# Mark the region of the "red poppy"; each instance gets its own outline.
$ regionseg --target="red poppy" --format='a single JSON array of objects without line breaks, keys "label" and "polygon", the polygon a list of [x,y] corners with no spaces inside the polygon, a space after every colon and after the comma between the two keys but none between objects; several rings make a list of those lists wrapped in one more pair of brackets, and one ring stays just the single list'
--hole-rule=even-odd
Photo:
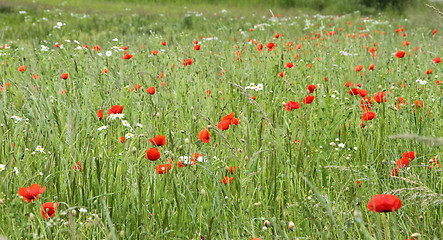
[{"label": "red poppy", "polygon": [[369,94],[368,93],[367,91],[362,89],[358,89],[357,91],[360,97],[365,97]]},{"label": "red poppy", "polygon": [[294,64],[290,62],[289,61],[286,65],[286,68],[293,68],[294,66]]},{"label": "red poppy", "polygon": [[275,36],[276,39],[277,37],[277,39],[281,36],[277,33]]},{"label": "red poppy", "polygon": [[152,161],[155,161],[160,158],[161,155],[157,148],[151,148],[147,150],[146,151],[145,158],[147,158]]},{"label": "red poppy", "polygon": [[432,69],[428,69],[426,72],[427,75],[431,74],[433,71]]},{"label": "red poppy", "polygon": [[189,65],[192,65],[193,62],[192,59],[185,59],[182,63],[184,66],[185,67]]},{"label": "red poppy", "polygon": [[346,82],[344,86],[350,88],[348,87],[353,87],[354,85],[354,83],[350,82]]},{"label": "red poppy", "polygon": [[153,86],[151,87],[150,87],[147,89],[146,90],[148,93],[152,95],[155,94],[155,87]]},{"label": "red poppy", "polygon": [[368,121],[374,119],[376,117],[376,113],[372,112],[365,112],[364,114],[363,112],[362,119],[364,121]]},{"label": "red poppy", "polygon": [[101,108],[97,113],[97,116],[99,120],[102,120],[103,118],[103,112]]},{"label": "red poppy", "polygon": [[369,70],[373,70],[375,66],[374,64],[371,64],[369,68],[367,69]]},{"label": "red poppy", "polygon": [[35,74],[32,74],[33,79],[35,79],[35,80],[39,78],[39,76]]},{"label": "red poppy", "polygon": [[437,29],[434,29],[432,32],[433,37],[437,32]]},{"label": "red poppy", "polygon": [[316,86],[312,84],[311,85],[307,85],[309,86],[305,89],[309,90],[310,93],[313,93],[316,88]]},{"label": "red poppy", "polygon": [[407,105],[408,101],[404,101],[405,99],[401,97],[397,97],[399,98],[396,100],[396,105],[399,111],[401,107],[401,106],[406,105]]},{"label": "red poppy", "polygon": [[196,51],[200,50],[200,45],[198,44],[194,46],[194,50]]},{"label": "red poppy", "polygon": [[268,51],[272,51],[275,47],[276,46],[273,42],[269,42],[267,45]]},{"label": "red poppy", "polygon": [[262,52],[263,48],[263,44],[261,43],[257,45],[257,50],[260,52]]},{"label": "red poppy", "polygon": [[231,123],[231,124],[236,125],[240,124],[239,123],[239,118],[234,118],[236,117],[232,118]]},{"label": "red poppy", "polygon": [[24,198],[21,200],[25,201],[25,199],[28,203],[36,199],[38,199],[39,195],[44,193],[45,191],[45,185],[42,189],[39,184],[32,184],[31,186],[27,188],[23,187],[19,189],[18,194]]},{"label": "red poppy", "polygon": [[227,120],[231,121],[232,120],[234,116],[234,112],[231,112],[231,113],[225,116],[220,120],[222,121]]},{"label": "red poppy", "polygon": [[285,104],[285,109],[288,111],[292,111],[294,109],[299,109],[301,107],[300,103],[292,101],[290,101]]},{"label": "red poppy", "polygon": [[221,180],[219,181],[223,183],[226,185],[228,182],[228,180],[230,184],[231,183],[233,179],[233,177],[230,177],[226,176]]},{"label": "red poppy", "polygon": [[127,50],[127,46],[124,46],[120,49],[124,50]]},{"label": "red poppy", "polygon": [[434,167],[438,168],[440,167],[440,163],[437,161],[435,157],[433,157],[433,158],[429,160],[430,165],[429,168],[430,169],[434,168]]},{"label": "red poppy", "polygon": [[74,171],[78,171],[77,170],[81,171],[82,169],[81,162],[77,162],[77,163],[74,167]]},{"label": "red poppy", "polygon": [[419,108],[421,106],[422,109],[424,107],[424,105],[423,101],[417,100],[415,100],[414,104],[414,108]]},{"label": "red poppy", "polygon": [[229,129],[230,123],[231,125],[231,120],[223,120],[221,121],[217,124],[217,126],[218,128],[223,131]]},{"label": "red poppy", "polygon": [[358,179],[357,183],[359,186],[360,188],[362,186],[362,182],[359,180]]},{"label": "red poppy", "polygon": [[409,158],[407,157],[403,157],[405,158],[402,158],[398,160],[397,160],[396,164],[398,168],[400,168],[407,167],[409,164]]},{"label": "red poppy", "polygon": [[441,59],[438,57],[437,57],[433,59],[433,61],[436,65],[437,64],[441,62]]},{"label": "red poppy", "polygon": [[159,51],[158,50],[154,50],[150,53],[153,55],[157,55]]},{"label": "red poppy", "polygon": [[133,58],[133,55],[131,54],[125,54],[123,57],[123,59],[127,60]]},{"label": "red poppy", "polygon": [[26,69],[27,68],[23,65],[19,67],[18,70],[20,72],[24,72]]},{"label": "red poppy", "polygon": [[100,51],[101,49],[98,45],[94,45],[96,46],[93,46],[93,50],[96,51]]},{"label": "red poppy", "polygon": [[45,219],[52,218],[54,215],[59,205],[59,203],[47,202],[42,205],[42,209],[40,209],[42,215]]},{"label": "red poppy", "polygon": [[411,151],[407,152],[406,152],[402,154],[402,157],[405,158],[410,158],[408,159],[413,160],[415,157],[415,152]]},{"label": "red poppy", "polygon": [[373,98],[375,102],[376,101],[377,103],[386,102],[387,102],[387,99],[383,97],[387,96],[386,95],[386,93],[384,92],[379,92],[375,93]]},{"label": "red poppy", "polygon": [[364,97],[361,101],[361,106],[363,110],[363,111],[368,112],[366,111],[370,111],[373,105],[370,98],[368,97]]},{"label": "red poppy", "polygon": [[392,177],[393,176],[397,176],[399,173],[399,168],[395,167],[397,168],[392,169],[390,174],[388,175]]},{"label": "red poppy", "polygon": [[160,43],[164,46],[166,46],[166,42],[164,41]]},{"label": "red poppy", "polygon": [[164,164],[161,164],[156,167],[156,170],[158,174],[163,174],[172,169],[172,165],[168,163]]},{"label": "red poppy", "polygon": [[404,44],[401,46],[406,46],[410,45],[410,41],[406,41],[402,43]]},{"label": "red poppy", "polygon": [[209,143],[210,141],[210,134],[208,130],[206,129],[204,129],[200,131],[198,135],[199,140],[203,141],[205,143]]},{"label": "red poppy", "polygon": [[123,105],[116,105],[112,106],[109,110],[108,108],[108,117],[111,114],[118,114],[122,113],[123,109]]},{"label": "red poppy", "polygon": [[399,51],[394,55],[398,58],[403,58],[405,54],[405,51]]},{"label": "red poppy", "polygon": [[164,146],[166,143],[166,137],[161,135],[158,135],[153,138],[154,139],[149,139],[149,140],[153,145],[160,146]]},{"label": "red poppy", "polygon": [[66,80],[68,78],[69,74],[70,73],[62,73],[61,76],[62,79]]},{"label": "red poppy", "polygon": [[240,169],[240,167],[232,166],[229,168],[230,173],[233,174],[235,173],[237,169]]},{"label": "red poppy", "polygon": [[300,43],[296,45],[296,50],[297,48],[299,51],[302,46],[302,44]]},{"label": "red poppy", "polygon": [[308,104],[312,103],[315,98],[315,96],[308,96],[306,97],[302,100],[303,104]]},{"label": "red poppy", "polygon": [[381,195],[376,195],[371,198],[367,205],[367,206],[370,211],[377,212],[390,212],[398,210],[402,205],[401,201],[398,197],[394,195],[384,194],[379,194]]},{"label": "red poppy", "polygon": [[108,69],[103,69],[102,73],[105,75],[108,73]]},{"label": "red poppy", "polygon": [[358,90],[360,90],[356,88],[352,88],[349,92],[349,94],[354,95],[358,95]]},{"label": "red poppy", "polygon": [[281,77],[285,76],[284,75],[284,72],[280,72],[278,75]]},{"label": "red poppy", "polygon": [[355,67],[355,71],[358,72],[362,70],[363,68],[363,66],[362,65],[358,65]]},{"label": "red poppy", "polygon": [[123,136],[120,138],[120,142],[123,143],[125,142],[125,137]]}]

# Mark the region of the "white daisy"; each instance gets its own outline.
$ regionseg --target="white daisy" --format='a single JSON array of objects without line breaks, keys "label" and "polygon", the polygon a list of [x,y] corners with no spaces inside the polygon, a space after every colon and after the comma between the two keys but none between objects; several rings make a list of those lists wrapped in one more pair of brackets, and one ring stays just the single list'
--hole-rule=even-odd
[{"label": "white daisy", "polygon": [[6,167],[4,164],[0,164],[0,172],[5,170],[5,166]]},{"label": "white daisy", "polygon": [[44,148],[39,145],[38,145],[35,150],[35,151],[43,153],[45,153],[44,150]]},{"label": "white daisy", "polygon": [[143,128],[143,125],[139,123],[135,123],[137,124],[134,126],[138,127]]},{"label": "white daisy", "polygon": [[79,212],[86,213],[87,213],[87,210],[83,208],[81,208],[80,207]]},{"label": "white daisy", "polygon": [[134,137],[134,134],[130,133],[127,133],[125,136],[126,139],[130,139]]},{"label": "white daisy", "polygon": [[129,122],[125,120],[122,120],[122,124],[126,127],[132,128],[131,127],[131,126]]},{"label": "white daisy", "polygon": [[106,51],[106,56],[110,57],[112,55],[112,51]]},{"label": "white daisy", "polygon": [[96,130],[101,131],[108,128],[107,126],[103,126],[99,128]]}]

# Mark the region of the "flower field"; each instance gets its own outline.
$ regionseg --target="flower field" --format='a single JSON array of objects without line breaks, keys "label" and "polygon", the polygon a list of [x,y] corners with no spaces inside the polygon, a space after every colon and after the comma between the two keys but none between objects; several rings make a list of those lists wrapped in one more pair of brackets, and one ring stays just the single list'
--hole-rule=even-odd
[{"label": "flower field", "polygon": [[[51,8],[40,10],[12,8],[12,13],[0,13],[1,19],[10,19],[2,27],[4,35],[0,38],[0,214],[0,235],[8,239],[435,239],[443,237],[443,176],[442,159],[443,69],[442,24],[422,26],[406,18],[394,18],[382,15],[367,17],[357,12],[342,15],[292,14],[268,11],[264,14],[239,14],[223,9],[201,12],[188,9],[180,16],[136,14],[127,9],[118,15],[72,12]],[[436,12],[430,12],[433,18],[440,18]]]}]

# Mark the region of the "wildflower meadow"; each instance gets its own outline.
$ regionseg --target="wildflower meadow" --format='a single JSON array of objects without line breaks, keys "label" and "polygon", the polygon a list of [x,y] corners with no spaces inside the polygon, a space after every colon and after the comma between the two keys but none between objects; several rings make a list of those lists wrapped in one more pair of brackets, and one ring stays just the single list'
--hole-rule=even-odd
[{"label": "wildflower meadow", "polygon": [[172,5],[145,13],[140,2],[99,9],[49,1],[45,4],[21,0],[21,4],[1,4],[0,73],[0,239],[371,239],[443,239],[443,173],[442,162],[443,106],[443,18],[437,7],[420,6],[419,15],[396,15],[383,12],[366,15],[359,11],[332,13],[283,9],[252,10],[215,6],[203,9],[196,5]]}]

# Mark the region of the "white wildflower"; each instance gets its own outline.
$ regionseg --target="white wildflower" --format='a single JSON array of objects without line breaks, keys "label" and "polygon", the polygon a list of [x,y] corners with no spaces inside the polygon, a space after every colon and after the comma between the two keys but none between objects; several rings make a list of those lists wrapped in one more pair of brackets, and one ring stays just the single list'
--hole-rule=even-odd
[{"label": "white wildflower", "polygon": [[99,128],[96,130],[101,131],[108,128],[107,126],[103,126]]}]

